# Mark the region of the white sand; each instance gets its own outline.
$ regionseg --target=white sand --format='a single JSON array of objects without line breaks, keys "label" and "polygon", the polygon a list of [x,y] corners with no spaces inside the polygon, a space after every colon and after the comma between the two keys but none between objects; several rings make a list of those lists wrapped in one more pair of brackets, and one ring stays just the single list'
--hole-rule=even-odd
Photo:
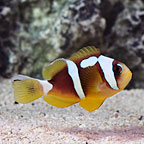
[{"label": "white sand", "polygon": [[[0,79],[0,140],[0,144],[25,144],[29,143],[36,144],[126,144],[144,144],[144,117],[141,116],[144,115],[144,90],[136,90],[124,91],[106,100],[99,110],[95,111],[91,113],[84,110],[77,104],[67,108],[57,108],[49,105],[41,99],[37,100],[32,103],[23,105],[24,104],[14,104],[13,95],[10,80],[6,80]],[[119,112],[115,111],[119,110]],[[139,119],[141,117],[141,121]]]}]

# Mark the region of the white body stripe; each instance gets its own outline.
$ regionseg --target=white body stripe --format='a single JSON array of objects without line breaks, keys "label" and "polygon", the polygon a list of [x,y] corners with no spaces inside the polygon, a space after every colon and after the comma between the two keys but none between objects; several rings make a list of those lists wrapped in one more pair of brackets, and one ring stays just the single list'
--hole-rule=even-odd
[{"label": "white body stripe", "polygon": [[46,80],[41,80],[35,79],[39,81],[43,88],[43,91],[44,95],[48,95],[47,94],[53,87],[53,85]]},{"label": "white body stripe", "polygon": [[106,80],[109,84],[111,87],[112,88],[116,90],[120,89],[118,88],[116,80],[114,75],[113,68],[113,63],[114,59],[106,57],[106,56],[101,55],[100,57],[99,55],[98,61],[104,74],[104,76]]},{"label": "white body stripe", "polygon": [[84,98],[85,96],[85,95],[82,88],[80,80],[79,75],[78,69],[76,65],[73,61],[64,59],[61,60],[63,60],[67,63],[68,69],[68,73],[72,79],[74,87],[74,88],[80,99]]},{"label": "white body stripe", "polygon": [[88,58],[81,61],[80,65],[82,68],[86,68],[90,66],[94,66],[97,62],[98,59],[96,58],[98,57],[92,56]]}]

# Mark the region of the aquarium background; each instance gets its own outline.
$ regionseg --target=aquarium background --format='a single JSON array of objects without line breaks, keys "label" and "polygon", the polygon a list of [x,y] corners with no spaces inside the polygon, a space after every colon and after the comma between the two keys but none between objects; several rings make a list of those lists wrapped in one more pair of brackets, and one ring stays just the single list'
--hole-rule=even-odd
[{"label": "aquarium background", "polygon": [[0,77],[9,78],[18,73],[32,76],[38,78],[42,78],[42,70],[44,66],[59,57],[67,57],[79,49],[85,46],[95,46],[100,49],[102,53],[125,63],[133,72],[133,79],[127,88],[144,88],[144,0],[1,0],[0,3]]}]

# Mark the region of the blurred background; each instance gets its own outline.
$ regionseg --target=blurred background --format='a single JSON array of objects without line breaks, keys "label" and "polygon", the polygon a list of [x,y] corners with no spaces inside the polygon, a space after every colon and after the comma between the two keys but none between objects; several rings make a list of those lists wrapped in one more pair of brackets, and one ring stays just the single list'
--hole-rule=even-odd
[{"label": "blurred background", "polygon": [[127,88],[144,88],[144,0],[0,0],[0,77],[10,78],[16,73],[28,75],[37,78],[42,78],[42,70],[45,64],[47,64],[59,57],[67,57],[82,47],[91,45],[99,48],[103,54],[114,58],[126,64],[133,72],[133,79]]}]

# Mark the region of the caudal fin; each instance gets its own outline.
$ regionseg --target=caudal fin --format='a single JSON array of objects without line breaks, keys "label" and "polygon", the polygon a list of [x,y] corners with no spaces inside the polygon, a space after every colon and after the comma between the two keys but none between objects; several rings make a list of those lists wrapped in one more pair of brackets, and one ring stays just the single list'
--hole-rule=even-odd
[{"label": "caudal fin", "polygon": [[32,102],[32,101],[37,99],[44,95],[43,90],[43,85],[41,85],[40,81],[36,79],[31,78],[26,76],[20,75],[13,77],[12,80],[12,86],[14,90],[14,97],[16,102],[17,100],[17,102],[25,104],[26,103]]}]

